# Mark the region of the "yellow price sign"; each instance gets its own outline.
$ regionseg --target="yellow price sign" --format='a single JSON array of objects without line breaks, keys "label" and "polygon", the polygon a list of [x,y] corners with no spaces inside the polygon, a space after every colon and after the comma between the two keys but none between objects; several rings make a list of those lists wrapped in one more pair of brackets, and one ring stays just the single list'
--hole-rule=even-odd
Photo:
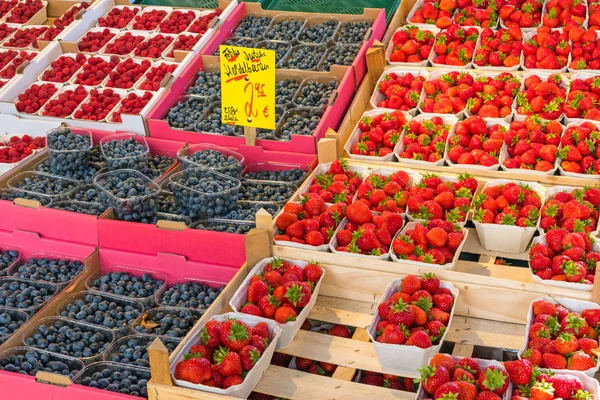
[{"label": "yellow price sign", "polygon": [[221,93],[222,123],[268,129],[275,129],[276,122],[275,111],[276,63],[275,51],[271,50],[246,48],[221,45],[220,51]]}]

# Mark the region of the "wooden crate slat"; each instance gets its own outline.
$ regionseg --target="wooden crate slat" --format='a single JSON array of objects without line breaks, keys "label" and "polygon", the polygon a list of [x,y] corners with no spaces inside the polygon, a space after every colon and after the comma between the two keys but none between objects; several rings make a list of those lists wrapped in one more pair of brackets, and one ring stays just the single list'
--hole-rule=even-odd
[{"label": "wooden crate slat", "polygon": [[364,328],[368,326],[377,307],[377,303],[373,302],[365,302],[343,299],[327,296],[318,296],[315,306],[311,312],[309,318],[316,320],[337,324],[341,324],[354,327]]},{"label": "wooden crate slat", "polygon": [[525,325],[494,321],[476,318],[472,318],[455,315],[451,325],[448,330],[446,341],[453,342],[457,344],[470,344],[478,346],[493,347],[498,347],[513,350],[518,350],[522,347],[525,337]]},{"label": "wooden crate slat", "polygon": [[[335,379],[348,380],[346,381],[352,380],[356,373],[358,369],[342,366],[338,366],[332,375],[332,378]],[[370,338],[367,331],[361,328],[357,328],[352,336],[352,339],[360,341],[369,342]]]}]

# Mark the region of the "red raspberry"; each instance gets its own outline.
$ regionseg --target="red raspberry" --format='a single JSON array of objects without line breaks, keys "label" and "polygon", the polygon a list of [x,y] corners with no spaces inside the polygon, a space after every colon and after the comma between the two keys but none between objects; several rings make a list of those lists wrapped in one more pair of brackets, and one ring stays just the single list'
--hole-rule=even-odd
[{"label": "red raspberry", "polygon": [[167,15],[167,11],[160,9],[151,9],[151,10],[139,13],[134,17],[134,21],[130,29],[135,30],[143,30],[148,31],[156,29],[159,24]]},{"label": "red raspberry", "polygon": [[163,20],[159,25],[159,31],[162,33],[169,33],[173,34],[180,33],[186,30],[191,23],[197,18],[197,14],[191,10],[184,11],[176,10],[171,12],[168,17]]},{"label": "red raspberry", "polygon": [[49,29],[47,26],[41,26],[39,27],[23,27],[19,29],[8,39],[2,44],[3,47],[20,48],[24,49],[31,45],[35,48],[38,48],[37,42],[37,38]]},{"label": "red raspberry", "polygon": [[201,16],[196,20],[193,23],[187,31],[194,33],[203,34],[207,31],[209,26],[213,19],[221,15],[222,11],[221,9],[215,9],[214,12],[209,13]]},{"label": "red raspberry", "polygon": [[71,115],[76,108],[89,96],[86,91],[82,86],[78,86],[74,89],[70,89],[70,87],[63,88],[63,91],[58,94],[57,97],[49,101],[43,106],[42,115],[65,118]]},{"label": "red raspberry", "polygon": [[29,0],[24,2],[20,2],[14,7],[12,9],[7,16],[5,22],[12,23],[16,23],[23,24],[29,21],[37,12],[43,8],[42,0]]},{"label": "red raspberry", "polygon": [[107,61],[100,57],[90,57],[77,74],[74,83],[89,86],[95,86],[101,84],[113,69],[122,61],[117,56],[111,56],[109,60]]},{"label": "red raspberry", "polygon": [[37,113],[42,106],[59,90],[52,84],[48,83],[41,84],[39,83],[35,83],[18,96],[15,105],[18,111],[23,113],[32,114]]},{"label": "red raspberry", "polygon": [[134,17],[142,8],[136,7],[131,7],[125,6],[121,8],[114,7],[106,16],[98,18],[98,26],[102,27],[115,28],[121,29],[125,28]]},{"label": "red raspberry", "polygon": [[63,29],[65,27],[71,24],[74,20],[76,15],[80,10],[89,8],[89,3],[85,2],[81,3],[77,4],[72,7],[59,18],[54,21],[53,25],[54,27]]},{"label": "red raspberry", "polygon": [[4,16],[10,11],[11,11],[14,6],[18,3],[18,0],[12,0],[8,1],[4,0],[5,1],[0,1],[0,18]]},{"label": "red raspberry", "polygon": [[140,61],[129,58],[120,63],[114,70],[109,73],[109,77],[104,86],[109,87],[113,87],[123,89],[129,89],[133,87],[136,81],[142,77],[147,70],[151,67],[152,63],[148,60],[144,60]]},{"label": "red raspberry", "polygon": [[112,89],[107,88],[100,90],[91,88],[89,97],[73,115],[73,119],[78,119],[96,121],[101,121],[105,119],[113,108],[114,108],[121,98],[119,94],[115,93]]},{"label": "red raspberry", "polygon": [[134,52],[134,56],[151,58],[156,59],[160,58],[162,54],[173,41],[175,37],[168,36],[161,34],[155,34],[147,39],[143,42],[137,45],[137,47]]},{"label": "red raspberry", "polygon": [[119,104],[119,108],[110,116],[110,122],[122,122],[121,114],[140,114],[143,109],[153,97],[153,94],[149,92],[145,92],[141,97],[137,94],[133,92],[129,92],[126,97],[121,100]]},{"label": "red raspberry", "polygon": [[194,46],[200,39],[203,35],[187,34],[180,34],[175,42],[173,47],[171,51],[165,56],[168,58],[174,58],[174,50],[191,50]]},{"label": "red raspberry", "polygon": [[85,63],[87,58],[84,54],[78,53],[75,57],[63,55],[53,62],[51,64],[49,68],[45,70],[40,79],[42,81],[61,83],[67,82],[81,67]]},{"label": "red raspberry", "polygon": [[0,163],[14,163],[23,159],[32,154],[34,150],[44,148],[46,143],[45,141],[45,137],[40,137],[32,138],[28,135],[23,135],[22,137],[14,136],[6,143],[0,143],[0,150]]},{"label": "red raspberry", "polygon": [[112,31],[107,28],[94,31],[88,31],[76,44],[80,52],[86,52],[97,53],[107,43],[116,35]]},{"label": "red raspberry", "polygon": [[177,64],[155,63],[153,67],[145,74],[144,81],[139,85],[141,90],[159,91],[160,87],[160,84],[164,78],[168,73],[172,73],[178,66]]},{"label": "red raspberry", "polygon": [[[0,40],[2,40],[9,36],[9,35],[17,30],[17,28],[8,26],[7,24],[3,23],[1,24],[0,25]],[[2,3],[0,3],[0,4],[4,4]]]},{"label": "red raspberry", "polygon": [[0,77],[2,78],[9,79],[15,76],[17,68],[22,65],[26,61],[31,61],[38,54],[25,51],[20,51],[17,56],[13,58],[11,63],[5,66],[0,72]]},{"label": "red raspberry", "polygon": [[103,53],[109,54],[126,55],[130,54],[134,49],[144,41],[145,37],[140,35],[134,35],[130,32],[126,32],[120,35],[113,39],[113,41],[107,44],[103,51]]}]

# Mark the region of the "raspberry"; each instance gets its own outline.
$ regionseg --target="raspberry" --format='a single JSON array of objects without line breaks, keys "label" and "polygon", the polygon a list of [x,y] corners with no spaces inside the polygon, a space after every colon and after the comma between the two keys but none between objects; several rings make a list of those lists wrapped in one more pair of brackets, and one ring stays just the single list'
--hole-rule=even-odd
[{"label": "raspberry", "polygon": [[42,36],[39,39],[47,41],[51,41],[57,37],[64,29],[65,28],[50,27],[50,28],[46,30]]},{"label": "raspberry", "polygon": [[76,108],[89,96],[82,86],[78,86],[74,89],[70,89],[70,87],[65,88],[62,92],[59,93],[57,97],[49,101],[43,106],[42,115],[65,118],[71,115]]},{"label": "raspberry", "polygon": [[106,28],[102,29],[93,31],[88,31],[76,44],[78,48],[81,52],[88,52],[95,53],[99,51],[107,43],[116,35],[110,30]]},{"label": "raspberry", "polygon": [[61,83],[67,82],[81,67],[85,63],[87,58],[84,54],[78,53],[75,57],[64,55],[52,62],[49,68],[45,70],[40,79],[42,81]]},{"label": "raspberry", "polygon": [[35,83],[17,97],[17,101],[15,103],[16,108],[19,112],[31,114],[37,113],[39,110],[58,90],[55,86],[49,83],[39,84],[40,83]]},{"label": "raspberry", "polygon": [[19,29],[7,40],[1,45],[4,47],[20,48],[24,49],[31,45],[35,48],[38,48],[37,42],[37,38],[49,29],[47,26],[42,26],[38,27],[34,26],[35,27],[23,27]]},{"label": "raspberry", "polygon": [[126,97],[121,100],[119,104],[119,108],[112,114],[110,118],[110,122],[122,122],[121,114],[140,114],[142,110],[148,103],[152,98],[153,94],[149,92],[145,92],[141,97],[137,94],[133,92],[129,92]]},{"label": "raspberry", "polygon": [[175,34],[180,33],[186,30],[189,26],[197,17],[197,15],[194,11],[190,10],[185,11],[175,10],[166,18],[159,24],[159,32],[164,33],[168,33]]},{"label": "raspberry", "polygon": [[121,29],[125,28],[134,17],[142,8],[136,7],[129,7],[125,6],[121,8],[114,7],[106,16],[98,18],[98,26],[101,27],[116,28]]},{"label": "raspberry", "polygon": [[167,15],[167,11],[160,9],[151,9],[150,11],[142,12],[138,14],[134,17],[134,21],[131,27],[132,30],[141,30],[148,31],[156,29],[159,24]]},{"label": "raspberry", "polygon": [[170,64],[162,63],[161,64],[155,63],[153,67],[145,74],[144,81],[139,85],[141,90],[159,91],[160,87],[160,84],[164,78],[168,73],[172,73],[176,69],[178,65],[174,64]]},{"label": "raspberry", "polygon": [[86,2],[82,2],[72,7],[59,18],[54,21],[53,25],[54,27],[62,29],[67,26],[71,24],[74,20],[76,15],[80,10],[88,8],[90,4]]},{"label": "raspberry", "polygon": [[16,23],[23,24],[29,21],[37,12],[43,8],[42,0],[28,0],[30,1],[20,2],[12,8],[6,18],[5,22],[12,23]]},{"label": "raspberry", "polygon": [[175,37],[168,36],[161,34],[155,34],[144,41],[140,44],[138,44],[134,52],[134,56],[150,58],[159,59],[161,55],[173,41]]},{"label": "raspberry", "polygon": [[0,18],[5,16],[9,11],[11,11],[14,6],[18,4],[18,0],[11,0],[9,1],[0,1]]},{"label": "raspberry", "polygon": [[129,89],[133,87],[136,81],[140,79],[151,66],[151,62],[148,60],[137,61],[133,59],[129,58],[120,63],[114,70],[109,73],[109,77],[104,86],[109,87],[113,87],[123,89]]},{"label": "raspberry", "polygon": [[120,35],[113,39],[113,41],[107,44],[103,51],[103,53],[109,54],[126,55],[130,54],[134,49],[144,41],[145,37],[140,35],[134,35],[130,32],[126,32]]},{"label": "raspberry", "polygon": [[45,137],[37,137],[33,138],[28,135],[23,135],[22,137],[12,136],[7,143],[0,143],[0,150],[0,163],[14,163],[22,160],[32,154],[35,150],[44,148],[46,144]]},{"label": "raspberry", "polygon": [[[9,79],[15,76],[17,68],[22,65],[26,61],[30,61],[34,59],[37,54],[36,53],[32,53],[25,51],[18,52],[20,53],[15,52],[13,53],[19,54],[13,58],[11,63],[5,66],[0,72],[0,77],[2,78]],[[4,63],[4,59],[0,64],[1,65]]]},{"label": "raspberry", "polygon": [[[9,35],[17,30],[17,28],[11,27],[4,23],[0,24],[0,40],[2,40],[9,36]],[[2,3],[0,3],[0,4],[4,4]]]},{"label": "raspberry", "polygon": [[214,12],[209,13],[201,16],[196,20],[192,24],[189,28],[188,31],[192,33],[204,34],[208,29],[208,27],[214,18],[218,17],[223,11],[219,9],[215,9]]},{"label": "raspberry", "polygon": [[86,101],[77,109],[73,115],[73,119],[78,119],[96,121],[101,121],[105,119],[113,108],[114,108],[121,98],[119,94],[115,93],[112,89],[90,89],[90,95]]},{"label": "raspberry", "polygon": [[90,57],[79,72],[76,75],[75,84],[80,84],[88,86],[95,86],[101,84],[113,69],[122,61],[117,56],[111,56],[109,60],[107,61],[103,58],[97,56],[95,57]]},{"label": "raspberry", "polygon": [[191,50],[194,46],[200,39],[203,35],[187,34],[180,34],[174,44],[173,49],[165,56],[168,58],[174,58],[174,50]]}]

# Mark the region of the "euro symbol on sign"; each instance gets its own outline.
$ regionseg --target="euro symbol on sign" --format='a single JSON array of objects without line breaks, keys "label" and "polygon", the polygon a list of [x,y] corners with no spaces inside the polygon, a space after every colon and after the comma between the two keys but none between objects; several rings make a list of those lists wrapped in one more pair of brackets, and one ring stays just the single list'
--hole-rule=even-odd
[{"label": "euro symbol on sign", "polygon": [[269,113],[268,106],[265,106],[264,110],[263,108],[263,114],[265,118],[268,118],[269,117]]}]

